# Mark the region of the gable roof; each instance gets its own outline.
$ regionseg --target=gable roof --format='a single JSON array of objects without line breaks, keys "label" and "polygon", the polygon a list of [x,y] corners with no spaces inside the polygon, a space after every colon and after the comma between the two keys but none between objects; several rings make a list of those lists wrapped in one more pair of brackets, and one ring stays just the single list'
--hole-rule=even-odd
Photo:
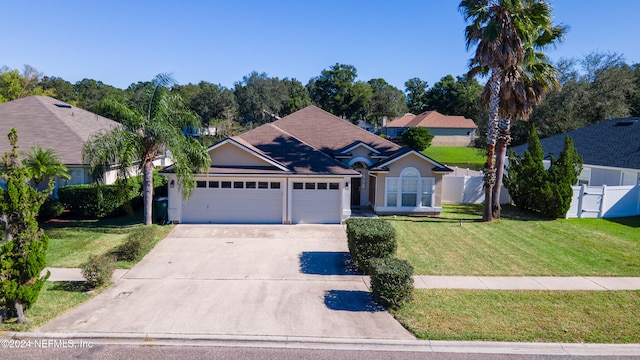
[{"label": "gable roof", "polygon": [[[640,169],[640,118],[616,118],[578,129],[545,138],[540,140],[545,155],[552,154],[557,159],[564,146],[565,135],[572,138],[579,155],[583,158],[584,164],[635,169]],[[512,147],[512,150],[522,156],[528,148],[528,144]]]},{"label": "gable roof", "polygon": [[436,111],[426,111],[417,115],[408,113],[387,123],[386,127],[419,127],[436,128],[471,128],[476,129],[477,127],[473,120],[465,118],[464,116],[452,116],[440,114]]},{"label": "gable roof", "polygon": [[409,154],[413,154],[434,165],[435,166],[431,169],[435,172],[439,172],[446,173],[453,172],[453,170],[446,166],[413,149],[408,148],[404,148],[388,158],[381,161],[371,166],[372,171],[388,171],[388,165],[409,155]]},{"label": "gable roof", "polygon": [[[34,146],[54,149],[63,163],[69,165],[82,165],[82,148],[92,134],[102,131],[108,131],[121,124],[109,119],[71,105],[66,104],[54,98],[43,96],[31,96],[0,104],[0,135],[5,139],[11,128],[17,128],[20,150],[25,151]],[[0,153],[10,150],[9,141],[0,141]]]}]

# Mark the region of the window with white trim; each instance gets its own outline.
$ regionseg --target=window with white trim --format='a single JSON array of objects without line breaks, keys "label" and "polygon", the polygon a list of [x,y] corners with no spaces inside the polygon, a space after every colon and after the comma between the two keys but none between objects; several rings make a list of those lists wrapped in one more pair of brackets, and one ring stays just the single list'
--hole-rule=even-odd
[{"label": "window with white trim", "polygon": [[401,172],[400,177],[387,177],[386,180],[385,198],[387,207],[405,207],[409,208],[422,207],[433,207],[433,195],[435,187],[435,178],[431,177],[421,177],[419,172],[416,168],[408,167]]}]

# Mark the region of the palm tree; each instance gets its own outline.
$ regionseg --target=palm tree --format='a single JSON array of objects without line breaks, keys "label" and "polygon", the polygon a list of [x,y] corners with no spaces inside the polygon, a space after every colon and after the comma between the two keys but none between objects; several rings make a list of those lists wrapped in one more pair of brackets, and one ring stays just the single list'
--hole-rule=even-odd
[{"label": "palm tree", "polygon": [[[483,214],[483,221],[493,221],[493,210],[494,198],[494,186],[499,188],[501,184],[501,172],[497,175],[494,159],[497,144],[503,136],[509,139],[510,120],[513,112],[511,107],[505,112],[503,104],[507,101],[519,97],[510,92],[518,86],[514,84],[527,84],[522,79],[522,69],[528,65],[530,48],[551,44],[562,34],[564,28],[554,28],[551,24],[551,11],[549,5],[540,0],[462,0],[459,7],[469,25],[464,29],[468,48],[475,46],[475,53],[470,62],[470,69],[468,76],[472,77],[479,73],[490,75],[483,94],[483,102],[489,109],[489,119],[487,129],[487,161],[485,165],[485,204]],[[530,109],[530,102],[524,101],[527,105]],[[498,150],[502,151],[502,141]],[[499,167],[503,166],[502,160]]]},{"label": "palm tree", "polygon": [[175,82],[171,76],[166,74],[159,74],[152,81],[153,87],[150,91],[148,102],[142,110],[138,107],[133,109],[117,99],[109,97],[102,100],[99,106],[114,116],[123,126],[107,132],[98,133],[91,137],[84,147],[83,156],[85,163],[89,163],[93,172],[108,168],[116,168],[119,179],[127,179],[130,175],[131,170],[136,164],[142,171],[143,181],[144,225],[152,224],[153,161],[168,150],[173,158],[175,171],[184,197],[188,198],[194,186],[194,171],[201,171],[210,165],[210,158],[202,145],[195,140],[184,136],[182,129],[186,127],[200,128],[200,121],[193,112],[185,107],[179,95],[167,91]]},{"label": "palm tree", "polygon": [[55,150],[48,148],[42,148],[38,146],[32,146],[29,151],[24,154],[24,166],[28,171],[34,183],[34,187],[37,191],[41,182],[48,178],[51,180],[56,176],[63,179],[69,180],[71,177],[66,166],[62,163]]}]

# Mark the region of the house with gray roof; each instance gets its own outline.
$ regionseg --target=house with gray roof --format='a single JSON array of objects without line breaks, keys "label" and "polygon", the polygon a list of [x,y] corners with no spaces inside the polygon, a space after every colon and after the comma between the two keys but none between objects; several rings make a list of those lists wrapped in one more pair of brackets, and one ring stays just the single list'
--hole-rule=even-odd
[{"label": "house with gray roof", "polygon": [[[56,151],[60,159],[68,168],[71,176],[71,180],[59,179],[54,180],[56,187],[69,185],[90,183],[91,179],[87,166],[83,163],[82,152],[84,145],[92,134],[108,131],[121,125],[117,122],[47,96],[31,96],[0,104],[0,134],[5,140],[0,140],[0,153],[11,151],[11,147],[6,137],[12,127],[18,130],[18,144],[21,151],[27,151],[33,146],[38,146],[42,148],[50,148]],[[107,184],[115,182],[116,177],[116,171],[106,171],[104,180]],[[170,165],[166,163],[162,165]]]},{"label": "house with gray roof", "polygon": [[[552,154],[557,159],[564,146],[565,135],[572,138],[579,155],[583,158],[584,163],[583,170],[579,177],[579,184],[594,186],[606,185],[610,186],[633,185],[640,184],[640,118],[616,118],[578,129],[545,138],[540,140],[542,148],[548,160]],[[512,150],[522,156],[529,145],[525,144],[511,148]]]},{"label": "house with gray roof", "polygon": [[341,223],[350,216],[352,208],[368,207],[378,214],[413,214],[438,215],[441,211],[442,176],[453,170],[409,148],[404,148],[314,106],[309,106],[274,122],[266,124],[235,137],[228,138],[208,148],[212,164],[206,172],[196,174],[196,187],[188,200],[182,197],[177,178],[171,166],[162,171],[168,178],[168,219],[175,223],[268,223],[287,224],[310,223]]}]

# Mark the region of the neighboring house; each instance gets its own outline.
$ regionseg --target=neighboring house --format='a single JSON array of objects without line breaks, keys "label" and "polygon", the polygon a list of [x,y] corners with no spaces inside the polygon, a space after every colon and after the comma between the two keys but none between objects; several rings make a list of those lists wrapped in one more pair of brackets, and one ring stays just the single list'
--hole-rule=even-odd
[{"label": "neighboring house", "polygon": [[[564,146],[565,135],[572,138],[579,155],[583,158],[583,170],[579,177],[578,185],[598,186],[605,185],[611,186],[634,185],[640,184],[640,118],[617,118],[549,137],[540,140],[543,151],[546,155],[545,165],[549,165],[549,155],[553,155],[557,159]],[[523,156],[529,145],[525,144],[511,148],[515,152]]]},{"label": "neighboring house", "polygon": [[452,172],[449,168],[413,150],[401,147],[314,106],[310,106],[271,123],[266,124],[240,135],[224,140],[207,149],[213,163],[206,173],[196,174],[196,187],[188,200],[183,199],[172,166],[163,171],[169,180],[169,221],[181,223],[341,223],[350,216],[352,207],[369,207],[379,214],[414,214],[437,215],[441,212],[441,193],[442,175]]},{"label": "neighboring house", "polygon": [[[91,182],[89,170],[82,160],[82,152],[84,145],[92,134],[103,131],[108,131],[120,124],[112,120],[62,102],[53,98],[44,96],[31,96],[0,104],[0,136],[5,140],[0,140],[0,154],[12,149],[6,137],[12,127],[18,130],[18,143],[20,151],[27,151],[33,146],[38,146],[55,150],[61,160],[68,168],[71,179],[67,180],[55,178],[55,187],[78,184],[86,184]],[[105,176],[105,183],[113,183],[116,178],[116,171],[106,171]],[[165,166],[170,163],[160,161],[158,165]]]},{"label": "neighboring house", "polygon": [[387,123],[382,129],[381,133],[387,135],[391,140],[400,139],[404,132],[413,127],[426,127],[433,136],[432,145],[445,146],[467,146],[471,145],[476,136],[477,126],[473,120],[460,116],[453,116],[443,115],[435,111],[427,111],[417,115],[408,113]]}]

